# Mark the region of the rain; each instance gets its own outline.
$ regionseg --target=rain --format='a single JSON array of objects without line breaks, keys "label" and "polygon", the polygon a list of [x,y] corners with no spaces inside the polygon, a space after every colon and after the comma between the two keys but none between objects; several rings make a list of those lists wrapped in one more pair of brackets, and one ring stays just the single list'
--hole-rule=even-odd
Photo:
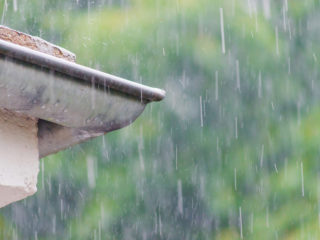
[{"label": "rain", "polygon": [[[76,63],[138,84],[136,92],[131,95],[96,77],[88,78],[86,83],[78,82],[78,88],[73,87],[79,76],[67,77],[65,72],[56,72],[41,66],[42,75],[38,77],[32,75],[36,68],[32,63],[26,82],[17,87],[21,95],[17,99],[13,92],[16,82],[12,80],[14,73],[21,79],[24,74],[19,60],[11,60],[0,48],[0,123],[2,110],[10,108],[19,113],[41,111],[48,119],[37,123],[37,129],[49,129],[51,120],[71,131],[60,137],[59,145],[70,137],[74,142],[40,156],[37,190],[33,195],[0,208],[0,239],[161,239],[166,240],[189,239],[320,239],[320,64],[319,58],[320,6],[319,0],[179,0],[175,1],[149,0],[1,0],[0,5],[1,25],[38,37],[68,50],[76,55]],[[160,101],[146,98],[140,84],[165,91],[165,97]],[[1,170],[3,160],[0,153],[0,186],[2,181]],[[4,138],[0,125],[0,150]],[[78,127],[72,131],[71,120]],[[31,87],[38,83],[38,91]],[[111,119],[107,125],[103,118]]]}]

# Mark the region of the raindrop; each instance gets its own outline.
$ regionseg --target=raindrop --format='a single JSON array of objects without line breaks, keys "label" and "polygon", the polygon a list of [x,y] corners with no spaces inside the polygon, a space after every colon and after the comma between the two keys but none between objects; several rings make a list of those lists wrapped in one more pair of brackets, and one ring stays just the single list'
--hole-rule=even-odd
[{"label": "raindrop", "polygon": [[162,222],[160,212],[159,214],[159,232],[160,238],[162,235]]},{"label": "raindrop", "polygon": [[4,0],[3,13],[2,12],[1,24],[4,24],[4,21],[5,15],[8,9],[8,5],[7,0]]},{"label": "raindrop", "polygon": [[180,179],[179,179],[177,183],[178,199],[178,211],[182,216],[183,212],[183,202],[182,187],[182,183]]},{"label": "raindrop", "polygon": [[317,57],[315,53],[313,53],[313,58],[316,63],[317,61]]},{"label": "raindrop", "polygon": [[291,60],[289,56],[288,58],[288,73],[290,76],[291,72]]},{"label": "raindrop", "polygon": [[238,169],[234,168],[234,188],[236,192],[237,190],[237,170]]},{"label": "raindrop", "polygon": [[204,176],[200,176],[200,195],[203,199],[204,198],[205,192],[205,181]]},{"label": "raindrop", "polygon": [[263,10],[265,18],[268,19],[271,17],[270,2],[270,0],[263,0]]},{"label": "raindrop", "polygon": [[202,96],[200,96],[200,119],[201,127],[203,127],[203,116],[202,101]]},{"label": "raindrop", "polygon": [[176,144],[175,151],[175,167],[177,171],[178,169],[178,151],[177,146]]},{"label": "raindrop", "polygon": [[267,206],[266,213],[266,226],[268,229],[270,225],[269,224],[269,209]]},{"label": "raindrop", "polygon": [[285,32],[287,29],[287,23],[286,18],[287,20],[286,15],[286,11],[285,4],[282,9],[283,19],[283,27]]},{"label": "raindrop", "polygon": [[278,32],[278,28],[276,25],[275,30],[276,44],[276,54],[279,55],[279,39]]},{"label": "raindrop", "polygon": [[17,0],[13,0],[13,6],[14,12],[17,12],[18,8]]},{"label": "raindrop", "polygon": [[219,98],[219,86],[218,75],[218,71],[216,71],[215,74],[215,100],[217,101]]},{"label": "raindrop", "polygon": [[52,231],[55,235],[56,231],[56,215],[54,215],[52,219]]},{"label": "raindrop", "polygon": [[60,202],[60,219],[63,219],[64,207],[63,200],[61,197]]},{"label": "raindrop", "polygon": [[242,218],[242,214],[241,207],[239,207],[239,220],[240,234],[240,238],[243,239],[243,233]]},{"label": "raindrop", "polygon": [[301,122],[301,116],[300,111],[301,105],[300,107],[301,104],[299,100],[297,103],[297,123],[299,127]]},{"label": "raindrop", "polygon": [[239,118],[235,117],[235,138],[238,139],[238,119]]},{"label": "raindrop", "polygon": [[252,16],[252,5],[251,0],[247,0],[249,15],[251,19]]},{"label": "raindrop", "polygon": [[99,220],[98,225],[98,239],[101,240],[102,239],[101,236],[102,236],[101,231],[102,226],[100,225],[102,225],[101,220]]},{"label": "raindrop", "polygon": [[143,155],[142,151],[144,147],[143,140],[143,130],[141,125],[140,128],[140,135],[138,145],[139,156],[140,166],[141,170],[144,171],[145,169],[145,167]]},{"label": "raindrop", "polygon": [[221,35],[222,49],[222,53],[225,54],[225,41],[224,26],[224,21],[223,12],[223,8],[220,8],[220,21]]},{"label": "raindrop", "polygon": [[285,11],[288,11],[288,0],[284,0],[284,3]]},{"label": "raindrop", "polygon": [[240,93],[240,75],[239,64],[239,60],[236,60],[236,76],[237,84],[237,88],[239,91]]},{"label": "raindrop", "polygon": [[264,152],[264,146],[263,144],[261,148],[260,159],[260,166],[262,169],[263,164]]},{"label": "raindrop", "polygon": [[303,167],[303,163],[301,160],[301,166],[300,164],[301,170],[301,188],[302,196],[303,198],[305,193],[304,188],[304,180]]},{"label": "raindrop", "polygon": [[88,156],[86,159],[87,163],[87,172],[88,180],[88,184],[90,188],[95,188],[96,183],[95,180],[95,160],[92,156]]},{"label": "raindrop", "polygon": [[218,154],[219,152],[219,147],[220,149],[219,144],[219,137],[217,137],[216,142],[216,150]]},{"label": "raindrop", "polygon": [[258,97],[261,98],[262,96],[262,82],[261,71],[259,71],[258,84]]}]

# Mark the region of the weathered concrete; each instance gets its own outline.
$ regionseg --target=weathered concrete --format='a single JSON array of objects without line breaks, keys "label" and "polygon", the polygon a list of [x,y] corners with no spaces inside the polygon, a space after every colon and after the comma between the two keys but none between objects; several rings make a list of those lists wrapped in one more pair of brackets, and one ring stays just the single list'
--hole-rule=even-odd
[{"label": "weathered concrete", "polygon": [[33,194],[37,191],[37,177],[39,170],[39,157],[37,131],[37,119],[33,119],[22,115],[4,110],[0,110],[0,208],[8,204],[22,199]]},{"label": "weathered concrete", "polygon": [[22,46],[44,53],[73,62],[75,62],[76,58],[75,54],[65,49],[48,42],[38,37],[33,36],[14,30],[9,28],[5,26],[0,25],[0,39],[16,44]]},{"label": "weathered concrete", "polygon": [[[33,194],[37,191],[37,177],[39,170],[39,158],[38,135],[38,119],[31,118],[24,115],[6,110],[0,108],[0,208],[5,206],[11,203],[25,198]],[[75,54],[48,42],[40,38],[28,35],[0,25],[0,39],[29,48],[44,53],[70,61],[75,63]]]}]

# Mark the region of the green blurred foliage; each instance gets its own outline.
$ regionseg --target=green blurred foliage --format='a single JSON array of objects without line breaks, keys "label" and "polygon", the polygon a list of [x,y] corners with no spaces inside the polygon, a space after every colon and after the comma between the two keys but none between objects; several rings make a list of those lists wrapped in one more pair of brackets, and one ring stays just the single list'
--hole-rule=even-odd
[{"label": "green blurred foliage", "polygon": [[[263,1],[182,0],[172,1],[161,0],[103,1],[36,1],[24,0],[18,1],[18,10],[14,12],[13,1],[7,0],[7,11],[1,3],[2,23],[23,31],[40,36],[75,52],[79,63],[149,85],[166,89],[167,96],[164,102],[151,104],[137,121],[129,127],[96,139],[42,160],[38,194],[1,210],[0,235],[10,225],[8,233],[26,239],[234,239],[241,238],[241,225],[244,239],[319,239],[320,168],[319,161],[320,126],[319,44],[319,1],[311,0],[302,1],[296,0],[288,1],[288,10],[285,1],[270,1],[270,18],[263,8]],[[220,8],[223,8],[226,54],[221,52]],[[88,183],[88,164],[94,164],[95,184]],[[182,189],[182,212],[179,208],[179,182]],[[257,11],[250,10],[248,3],[256,3]]]}]

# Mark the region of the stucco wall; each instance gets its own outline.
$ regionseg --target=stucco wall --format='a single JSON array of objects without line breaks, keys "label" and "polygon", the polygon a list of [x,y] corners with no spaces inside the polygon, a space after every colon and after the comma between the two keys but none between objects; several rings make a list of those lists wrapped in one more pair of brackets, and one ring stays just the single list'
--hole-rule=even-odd
[{"label": "stucco wall", "polygon": [[37,131],[37,120],[15,113],[5,110],[0,110],[0,208],[12,202],[20,200],[30,195],[34,194],[37,190],[36,184],[37,182],[37,177],[39,170],[39,157]]}]

